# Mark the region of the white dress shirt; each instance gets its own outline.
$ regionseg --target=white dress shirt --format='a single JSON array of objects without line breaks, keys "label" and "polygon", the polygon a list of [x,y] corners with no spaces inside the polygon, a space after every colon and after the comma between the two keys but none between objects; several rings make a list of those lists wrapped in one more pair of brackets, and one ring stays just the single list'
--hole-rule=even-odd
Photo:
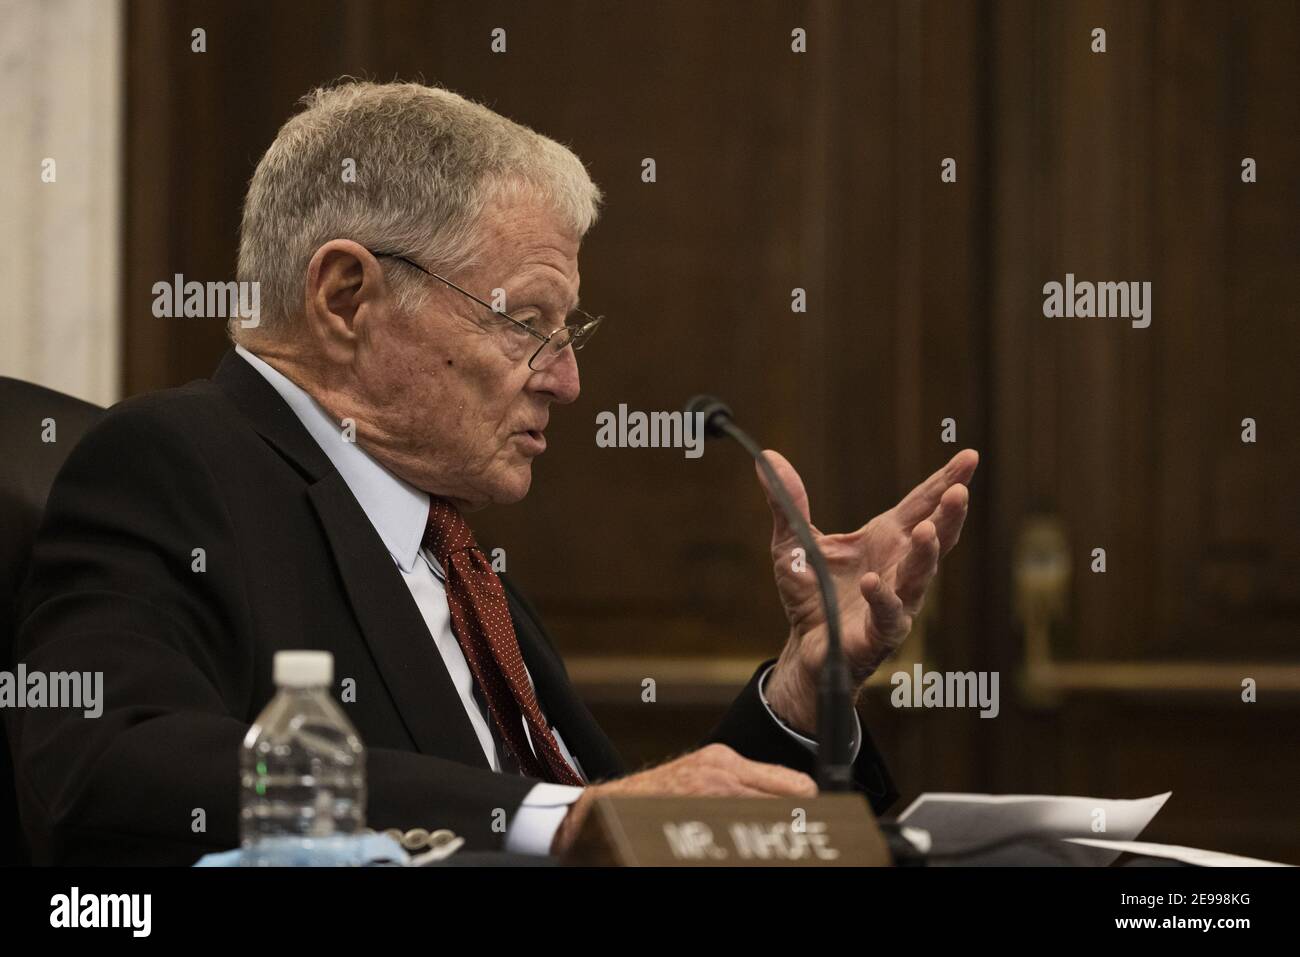
[{"label": "white dress shirt", "polygon": [[[463,652],[453,632],[442,570],[433,556],[421,544],[429,512],[429,495],[392,474],[352,441],[345,440],[340,425],[299,386],[241,345],[235,351],[253,366],[282,397],[338,471],[384,543],[409,590],[446,667],[492,770],[502,769],[487,715],[474,695],[474,680]],[[505,846],[509,852],[547,855],[557,828],[582,788],[541,782],[529,791],[507,828]],[[551,728],[563,757],[585,781],[585,775],[556,728]],[[768,707],[774,722],[814,752],[817,743],[782,724]],[[853,744],[855,758],[861,737],[858,733]],[[760,698],[766,679],[760,682]]]}]

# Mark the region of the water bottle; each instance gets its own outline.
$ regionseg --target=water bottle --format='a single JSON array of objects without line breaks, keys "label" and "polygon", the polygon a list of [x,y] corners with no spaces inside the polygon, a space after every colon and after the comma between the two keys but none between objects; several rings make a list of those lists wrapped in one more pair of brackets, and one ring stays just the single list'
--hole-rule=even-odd
[{"label": "water bottle", "polygon": [[278,692],[246,734],[241,751],[241,863],[246,866],[301,866],[361,864],[349,838],[365,828],[365,752],[355,728],[329,693],[333,677],[333,655],[319,651],[281,651],[274,655],[273,673]]}]

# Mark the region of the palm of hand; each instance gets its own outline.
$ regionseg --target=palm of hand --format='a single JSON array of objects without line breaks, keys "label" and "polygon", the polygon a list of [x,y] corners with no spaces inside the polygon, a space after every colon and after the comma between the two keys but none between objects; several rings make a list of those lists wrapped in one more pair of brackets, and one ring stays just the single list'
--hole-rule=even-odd
[{"label": "palm of hand", "polygon": [[[855,681],[862,682],[906,638],[922,605],[927,588],[937,569],[939,558],[955,545],[968,508],[967,482],[978,464],[978,455],[966,449],[895,505],[853,532],[827,534],[812,526],[813,538],[825,558],[839,608],[844,653]],[[791,629],[787,658],[792,650],[800,670],[807,676],[817,675],[825,659],[828,641],[825,614],[813,569],[791,527],[768,494],[774,513],[774,530],[771,550],[777,588]],[[808,518],[808,499],[795,469],[782,456],[768,451],[769,459],[799,512]]]}]

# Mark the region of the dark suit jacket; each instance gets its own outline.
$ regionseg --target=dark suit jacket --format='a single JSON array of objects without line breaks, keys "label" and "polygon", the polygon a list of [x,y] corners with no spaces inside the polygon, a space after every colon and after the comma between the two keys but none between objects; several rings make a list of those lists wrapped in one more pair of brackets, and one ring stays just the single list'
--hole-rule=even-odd
[{"label": "dark suit jacket", "polygon": [[[111,409],[74,449],[53,486],[21,602],[17,657],[31,671],[103,671],[103,716],[87,720],[79,710],[9,710],[8,719],[25,830],[38,863],[191,863],[204,853],[238,845],[238,758],[243,734],[273,694],[271,656],[280,649],[313,648],[333,652],[336,678],[354,678],[357,700],[344,706],[367,747],[368,823],[375,828],[450,827],[473,849],[498,849],[504,836],[492,828],[495,808],[511,816],[535,781],[492,772],[426,627],[385,546],[341,477],[276,391],[244,360],[231,351],[211,379],[126,401]],[[506,583],[515,629],[542,708],[593,781],[625,773],[615,749],[576,694],[534,610]],[[709,737],[751,758],[812,771],[812,756],[774,724],[751,681]],[[882,761],[867,737],[854,771],[879,812],[897,796]],[[192,571],[198,548],[205,550],[206,571]]]}]

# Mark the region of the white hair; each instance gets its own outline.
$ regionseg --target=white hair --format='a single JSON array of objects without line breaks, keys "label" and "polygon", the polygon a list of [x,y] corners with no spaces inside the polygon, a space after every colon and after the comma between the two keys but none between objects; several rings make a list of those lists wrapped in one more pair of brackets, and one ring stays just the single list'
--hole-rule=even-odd
[{"label": "white hair", "polygon": [[[347,81],[314,90],[300,100],[303,109],[286,122],[260,161],[248,188],[241,221],[237,279],[260,284],[259,335],[280,336],[302,312],[307,266],[318,247],[335,238],[351,239],[371,250],[401,254],[433,270],[455,272],[474,264],[479,253],[478,224],[486,208],[497,202],[530,199],[552,207],[562,225],[581,238],[597,220],[602,195],[578,157],[565,146],[446,89],[418,84]],[[402,310],[414,309],[430,290],[411,269],[381,259]],[[241,328],[237,318],[228,323],[231,337],[237,339]]]}]

